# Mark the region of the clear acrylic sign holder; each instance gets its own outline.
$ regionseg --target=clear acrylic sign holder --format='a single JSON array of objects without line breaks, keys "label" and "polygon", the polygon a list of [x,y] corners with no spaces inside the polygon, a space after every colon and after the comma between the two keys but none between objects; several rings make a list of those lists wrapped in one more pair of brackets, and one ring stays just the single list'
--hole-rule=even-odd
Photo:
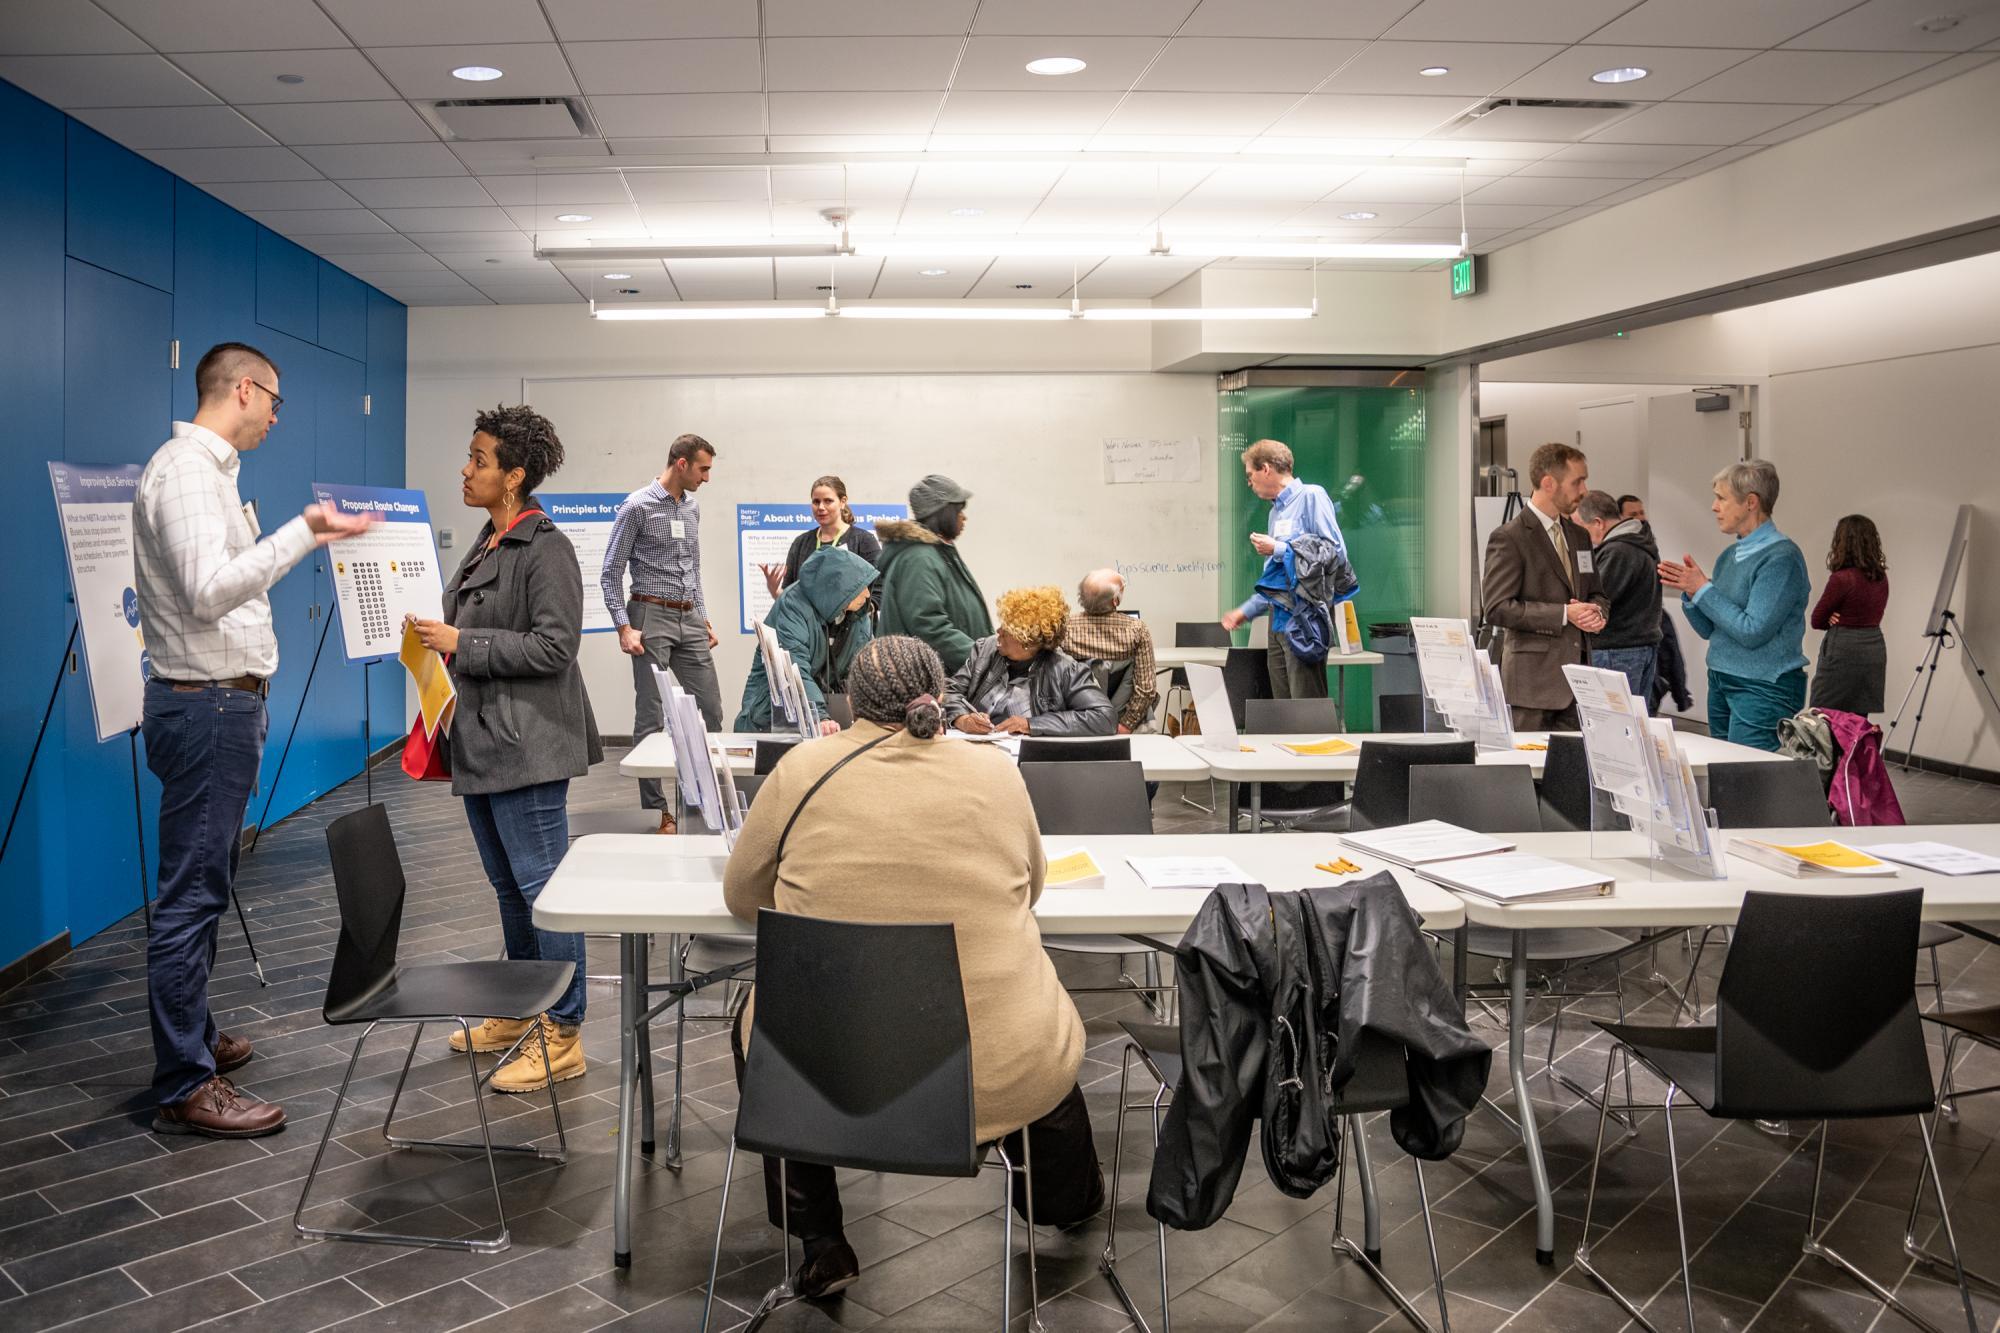
[{"label": "clear acrylic sign holder", "polygon": [[1579,714],[1591,787],[1591,859],[1644,862],[1648,878],[1722,879],[1725,873],[1714,812],[1701,804],[1688,763],[1672,740],[1671,723],[1647,717],[1638,700],[1626,695],[1627,710],[1580,705]]},{"label": "clear acrylic sign holder", "polygon": [[1468,622],[1461,618],[1413,617],[1411,622],[1424,698],[1454,732],[1473,741],[1479,750],[1499,752],[1512,751],[1516,743],[1497,665],[1477,648]]}]

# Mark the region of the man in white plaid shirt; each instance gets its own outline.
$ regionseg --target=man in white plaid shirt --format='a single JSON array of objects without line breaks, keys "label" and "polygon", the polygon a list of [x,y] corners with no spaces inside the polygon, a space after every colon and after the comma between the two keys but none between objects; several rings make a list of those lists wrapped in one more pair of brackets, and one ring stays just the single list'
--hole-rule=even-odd
[{"label": "man in white plaid shirt", "polygon": [[267,356],[243,343],[223,343],[206,353],[196,369],[198,404],[193,422],[179,422],[142,473],[134,503],[136,591],[151,673],[146,685],[142,727],[149,768],[161,782],[158,888],[148,940],[148,987],[155,1058],[156,1132],[250,1138],[278,1131],[285,1121],[281,1106],[241,1096],[224,1074],[252,1058],[250,1042],[218,1031],[208,1008],[208,983],[220,920],[233,884],[239,835],[258,773],[267,725],[265,699],[279,657],[267,590],[316,547],[366,530],[370,521],[315,504],[262,540],[237,488],[241,453],[258,448],[278,418],[280,372]]}]

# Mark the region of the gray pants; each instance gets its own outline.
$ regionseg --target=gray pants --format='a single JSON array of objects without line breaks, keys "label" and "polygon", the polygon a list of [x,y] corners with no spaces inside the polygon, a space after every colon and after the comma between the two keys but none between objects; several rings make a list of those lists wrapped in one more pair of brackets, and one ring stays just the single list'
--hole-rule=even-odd
[{"label": "gray pants", "polygon": [[1329,697],[1326,664],[1310,665],[1300,661],[1285,645],[1281,635],[1273,633],[1267,648],[1267,667],[1273,699],[1318,699]]},{"label": "gray pants", "polygon": [[[628,622],[641,633],[646,653],[632,657],[635,685],[634,744],[664,729],[664,710],[651,668],[656,665],[671,671],[681,687],[695,696],[706,730],[715,732],[723,729],[719,684],[704,622],[694,611],[679,611],[632,599],[627,606]],[[661,779],[639,779],[642,807],[664,811],[670,809]]]}]

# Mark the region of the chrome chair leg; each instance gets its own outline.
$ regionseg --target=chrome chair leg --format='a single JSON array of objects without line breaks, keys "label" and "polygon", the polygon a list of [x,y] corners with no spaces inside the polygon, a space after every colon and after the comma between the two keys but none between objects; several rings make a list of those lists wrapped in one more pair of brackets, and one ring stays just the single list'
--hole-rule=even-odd
[{"label": "chrome chair leg", "polygon": [[[788,1165],[786,1159],[780,1158],[779,1162],[782,1259],[782,1270],[778,1283],[766,1291],[742,1328],[740,1333],[754,1333],[774,1311],[796,1299],[790,1255]],[[727,1199],[725,1194],[721,1212],[726,1216]],[[719,1255],[720,1229],[719,1225],[717,1245]]]},{"label": "chrome chair leg", "polygon": [[[1917,1228],[1924,1178],[1920,1172],[1913,1182],[1911,1201],[1907,1217],[1903,1245],[1906,1255],[1920,1265],[1939,1272],[1962,1274],[1964,1281],[2000,1295],[2000,1280],[1974,1270],[1923,1247],[1918,1241]],[[1945,1073],[1942,1080],[1937,1115],[1945,1115],[1950,1085],[1951,1066],[1955,1045],[1962,1034],[1954,1031],[1947,1038],[1945,1050]],[[1931,1133],[1934,1138],[1935,1123],[1933,1119]]]},{"label": "chrome chair leg", "polygon": [[1670,1081],[1667,1085],[1663,1103],[1670,1172],[1675,1211],[1677,1238],[1687,1322],[1690,1333],[1697,1328],[1693,1305],[1690,1258],[1685,1227],[1685,1210],[1680,1181],[1677,1142],[1673,1127],[1672,1106],[1677,1087]]},{"label": "chrome chair leg", "polygon": [[[1377,1213],[1365,1203],[1373,1189],[1372,1168],[1368,1160],[1364,1132],[1359,1115],[1342,1115],[1338,1132],[1346,1141],[1335,1145],[1340,1149],[1335,1178],[1334,1229],[1330,1241],[1333,1248],[1356,1261],[1375,1284],[1394,1301],[1400,1312],[1424,1333],[1449,1333],[1450,1327],[1446,1291],[1420,1162],[1415,1158],[1420,1202],[1434,1281],[1433,1290],[1439,1306],[1440,1324],[1435,1330],[1406,1294],[1391,1280],[1381,1266],[1380,1234],[1370,1234]],[[1358,1243],[1344,1229],[1345,1177],[1350,1154],[1364,1195],[1364,1238]]]},{"label": "chrome chair leg", "polygon": [[1013,1212],[1011,1194],[1013,1166],[1006,1154],[1003,1142],[996,1142],[993,1148],[1002,1166],[1003,1263],[1000,1267],[1002,1278],[1002,1309],[1001,1330],[1005,1333],[1012,1328],[1012,1289],[1011,1270],[1013,1223]]},{"label": "chrome chair leg", "polygon": [[1028,1280],[1030,1296],[1030,1308],[1027,1326],[1029,1333],[1047,1333],[1040,1316],[1039,1305],[1036,1239],[1034,1229],[1033,1175],[1031,1138],[1033,1126],[1024,1126],[1021,1131],[1023,1160],[1022,1169],[1028,1263]]},{"label": "chrome chair leg", "polygon": [[707,1333],[710,1328],[719,1268],[720,1251],[726,1220],[729,1192],[733,1176],[733,1168],[737,1147],[736,1138],[732,1133],[726,1157],[724,1178],[722,1184],[717,1224],[701,1324],[701,1333]]},{"label": "chrome chair leg", "polygon": [[[1114,1159],[1105,1245],[1100,1257],[1099,1270],[1140,1333],[1153,1333],[1117,1272],[1115,1245],[1125,1123],[1128,1113],[1149,1108],[1147,1103],[1132,1105],[1127,1100],[1133,1057],[1139,1053],[1139,1047],[1127,1042],[1121,1063],[1121,1079],[1115,1119]],[[1166,1244],[1166,1225],[1157,1222],[1161,1303],[1161,1333],[1170,1333],[1171,1322]],[[1162,1109],[1172,1090],[1162,1082],[1150,1103],[1153,1120],[1154,1144],[1158,1144]]]},{"label": "chrome chair leg", "polygon": [[[1591,1257],[1591,1227],[1604,1142],[1604,1132],[1610,1113],[1608,1090],[1613,1076],[1613,1068],[1617,1055],[1617,1042],[1607,1052],[1605,1078],[1606,1096],[1598,1102],[1599,1119],[1586,1200],[1586,1211],[1582,1230],[1574,1256],[1575,1265],[1609,1295],[1630,1317],[1652,1333],[1658,1333],[1657,1329],[1619,1289],[1593,1265]],[[1671,1111],[1667,1110],[1668,1122],[1671,1127]],[[1678,1184],[1676,1175],[1676,1196],[1678,1200]]]}]

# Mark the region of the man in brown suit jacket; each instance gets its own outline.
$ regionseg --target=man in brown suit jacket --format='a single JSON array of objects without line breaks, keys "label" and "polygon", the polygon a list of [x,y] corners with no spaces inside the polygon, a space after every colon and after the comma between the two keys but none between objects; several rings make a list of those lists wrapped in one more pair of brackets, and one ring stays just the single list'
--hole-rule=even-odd
[{"label": "man in brown suit jacket", "polygon": [[1597,587],[1588,532],[1569,519],[1588,487],[1587,461],[1580,449],[1551,442],[1535,449],[1529,464],[1530,496],[1520,515],[1491,534],[1485,556],[1482,595],[1487,621],[1504,629],[1501,675],[1516,730],[1577,730],[1576,702],[1561,668],[1589,662],[1589,636],[1603,628],[1610,601]]}]

